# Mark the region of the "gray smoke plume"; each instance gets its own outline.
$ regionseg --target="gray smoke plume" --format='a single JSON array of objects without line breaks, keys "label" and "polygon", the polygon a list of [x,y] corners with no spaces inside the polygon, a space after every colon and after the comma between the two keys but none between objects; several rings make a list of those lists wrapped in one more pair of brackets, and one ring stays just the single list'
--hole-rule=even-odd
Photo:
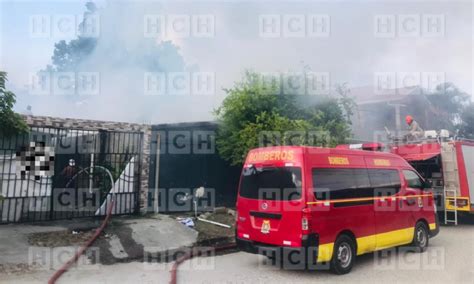
[{"label": "gray smoke plume", "polygon": [[54,93],[40,96],[29,95],[29,101],[34,107],[35,113],[66,117],[77,117],[94,119],[137,122],[164,122],[177,121],[189,119],[189,96],[173,97],[166,94],[161,96],[145,96],[145,73],[150,72],[183,72],[191,69],[186,67],[178,47],[171,42],[158,38],[144,37],[144,16],[149,15],[160,14],[161,10],[159,3],[149,2],[116,2],[110,1],[105,6],[96,8],[91,2],[87,4],[88,11],[83,16],[93,18],[99,21],[100,35],[96,37],[85,37],[81,35],[72,41],[68,42],[58,42],[52,58],[53,63],[38,74],[64,74],[60,72],[74,72],[75,75],[90,72],[98,75],[97,93],[90,95],[75,94],[62,96]]}]

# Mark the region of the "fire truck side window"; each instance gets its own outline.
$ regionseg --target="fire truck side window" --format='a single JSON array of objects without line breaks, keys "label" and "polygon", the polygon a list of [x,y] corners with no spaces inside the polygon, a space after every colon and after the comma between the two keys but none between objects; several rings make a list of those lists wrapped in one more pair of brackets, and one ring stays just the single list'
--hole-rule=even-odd
[{"label": "fire truck side window", "polygon": [[423,183],[419,176],[414,172],[410,170],[404,170],[403,172],[406,182],[407,180],[407,185],[409,188],[413,188],[422,189],[423,187]]},{"label": "fire truck side window", "polygon": [[312,172],[314,191],[315,197],[320,200],[354,198],[369,197],[373,197],[373,188],[371,188],[369,179],[367,169],[330,169],[314,168]]},{"label": "fire truck side window", "polygon": [[400,176],[398,170],[384,169],[368,169],[371,186],[374,188],[374,196],[386,196],[393,195],[399,192],[401,187],[401,183]]}]

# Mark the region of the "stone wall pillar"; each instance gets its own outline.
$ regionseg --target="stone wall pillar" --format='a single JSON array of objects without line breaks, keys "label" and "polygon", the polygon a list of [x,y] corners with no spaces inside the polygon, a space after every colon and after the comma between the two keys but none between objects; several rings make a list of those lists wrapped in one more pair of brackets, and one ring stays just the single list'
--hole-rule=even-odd
[{"label": "stone wall pillar", "polygon": [[152,131],[151,130],[151,126],[143,127],[143,138],[142,147],[141,166],[140,183],[139,204],[139,210],[141,214],[147,213],[148,203],[149,181],[150,159],[150,149],[151,135]]}]

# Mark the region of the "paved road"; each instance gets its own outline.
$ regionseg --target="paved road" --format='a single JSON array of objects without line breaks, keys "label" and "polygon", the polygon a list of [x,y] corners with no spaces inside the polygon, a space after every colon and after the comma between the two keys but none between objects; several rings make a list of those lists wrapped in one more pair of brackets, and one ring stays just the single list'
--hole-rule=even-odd
[{"label": "paved road", "polygon": [[[371,283],[474,283],[474,225],[461,225],[457,227],[442,227],[439,235],[431,240],[429,249],[425,254],[405,253],[401,252],[393,254],[382,260],[374,254],[359,257],[353,270],[349,275],[337,276],[325,271],[317,271],[313,272],[280,270],[273,266],[264,264],[267,260],[263,257],[244,253],[236,253],[219,256],[193,259],[184,263],[181,267],[178,274],[178,283],[268,283],[313,283],[317,282],[352,283],[366,282]],[[68,272],[60,279],[59,283],[168,283],[170,278],[169,270],[172,264],[155,263],[151,264],[138,262],[109,265],[81,265]],[[53,271],[33,271],[19,275],[1,275],[0,283],[12,282],[19,283],[45,283]]]},{"label": "paved road", "polygon": [[[325,271],[308,272],[304,271],[287,271],[278,269],[274,266],[266,265],[266,257],[252,255],[244,253],[238,253],[215,257],[207,270],[199,270],[198,262],[193,270],[192,264],[180,270],[178,277],[179,283],[263,283],[271,281],[273,283],[281,283],[338,282],[350,282],[419,283],[423,282],[438,283],[474,283],[474,225],[461,225],[457,227],[442,227],[439,235],[431,240],[429,249],[426,253],[420,254],[399,252],[382,259],[375,254],[370,254],[359,257],[351,273],[347,275],[337,276]],[[201,267],[206,268],[205,262]]]}]

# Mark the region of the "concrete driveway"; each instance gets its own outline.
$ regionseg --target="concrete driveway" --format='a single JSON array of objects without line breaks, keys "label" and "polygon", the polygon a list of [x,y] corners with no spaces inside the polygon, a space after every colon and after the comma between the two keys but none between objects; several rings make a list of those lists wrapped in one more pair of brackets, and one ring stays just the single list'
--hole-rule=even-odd
[{"label": "concrete driveway", "polygon": [[[195,258],[182,264],[178,274],[178,283],[264,283],[268,282],[277,283],[313,283],[317,282],[332,283],[368,283],[473,283],[474,275],[474,225],[460,225],[456,227],[442,227],[439,235],[431,240],[429,250],[424,254],[406,253],[402,249],[397,252],[385,251],[382,258],[375,254],[370,254],[359,257],[353,270],[349,275],[337,276],[325,271],[287,271],[268,264],[264,257],[239,252],[225,255]],[[141,262],[121,263],[110,265],[93,265],[80,261],[81,263],[69,271],[60,279],[59,283],[135,283],[139,282],[154,283],[167,283],[170,279],[169,271],[173,263],[145,263]],[[0,282],[44,283],[53,271],[38,270],[26,272],[22,274],[2,275]]]},{"label": "concrete driveway", "polygon": [[[151,218],[138,217],[114,217],[105,231],[79,260],[71,272],[72,277],[85,280],[91,278],[95,273],[102,277],[117,276],[117,272],[124,271],[119,280],[133,279],[136,275],[125,268],[119,270],[112,264],[139,261],[142,267],[144,261],[157,262],[161,259],[166,258],[168,253],[183,247],[192,246],[197,240],[198,232],[188,228],[168,216],[158,215]],[[90,237],[73,243],[61,241],[66,238],[78,230],[87,230],[91,232],[100,225],[101,220],[87,220],[83,219],[31,224],[13,224],[0,226],[0,282],[17,280],[46,282],[49,276],[69,260]],[[39,245],[30,238],[34,234],[47,234],[47,236],[41,239],[46,241]],[[163,266],[161,270],[167,274],[168,268]],[[137,264],[130,264],[129,268]],[[104,272],[109,270],[110,274]]]}]

